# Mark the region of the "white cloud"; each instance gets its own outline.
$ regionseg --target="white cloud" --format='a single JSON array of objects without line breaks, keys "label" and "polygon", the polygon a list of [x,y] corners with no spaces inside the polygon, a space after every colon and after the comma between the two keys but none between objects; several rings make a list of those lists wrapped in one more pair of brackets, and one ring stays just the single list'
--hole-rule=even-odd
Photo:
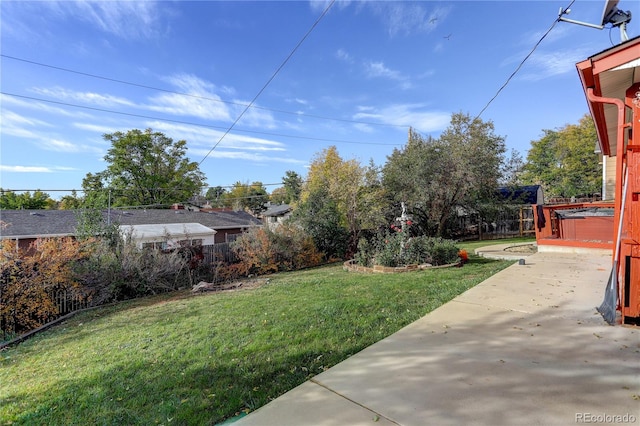
[{"label": "white cloud", "polygon": [[0,165],[0,171],[10,173],[51,173],[59,171],[77,171],[78,169],[70,167],[60,166],[35,166],[13,165]]},{"label": "white cloud", "polygon": [[348,63],[353,63],[353,60],[350,55],[345,49],[341,48],[336,51],[335,56],[340,60],[344,61]]},{"label": "white cloud", "polygon": [[443,130],[449,124],[450,118],[450,113],[434,111],[425,111],[423,105],[417,104],[397,104],[382,108],[361,107],[361,112],[355,114],[353,120],[373,121],[386,124],[409,127],[410,125],[423,132],[431,132]]},{"label": "white cloud", "polygon": [[152,38],[158,35],[160,30],[160,17],[156,2],[147,0],[143,1],[136,0],[120,1],[92,1],[83,0],[72,2],[59,2],[57,6],[64,5],[61,9],[65,15],[85,21],[95,26],[104,32],[113,34],[124,39],[139,38]]},{"label": "white cloud", "polygon": [[79,144],[66,141],[61,139],[56,136],[55,132],[48,129],[55,129],[54,125],[45,121],[21,115],[9,110],[3,110],[1,117],[2,124],[1,129],[2,134],[30,140],[37,144],[40,148],[51,151],[74,153],[87,152],[98,153],[102,153],[102,149],[85,144]]},{"label": "white cloud", "polygon": [[[306,164],[307,160],[300,160],[284,157],[280,157],[251,152],[218,150],[215,150],[208,155],[208,158],[228,159],[235,160],[241,160],[250,161],[258,163],[271,163],[302,164]],[[208,153],[203,150],[198,150],[203,156]]]},{"label": "white cloud", "polygon": [[[90,0],[71,1],[63,0],[61,1],[8,1],[2,2],[3,12],[0,16],[2,20],[3,34],[24,40],[33,44],[45,41],[52,31],[53,25],[59,23],[70,26],[77,26],[84,23],[104,33],[111,34],[126,40],[155,38],[163,32],[162,15],[168,8],[167,4],[147,0],[100,1]],[[162,8],[157,6],[162,4]]]},{"label": "white cloud", "polygon": [[37,119],[28,117],[21,115],[9,110],[3,110],[0,119],[3,129],[19,126],[49,126],[49,124],[44,121]]},{"label": "white cloud", "polygon": [[[162,132],[168,136],[176,139],[175,135],[179,135],[177,138],[187,140],[189,147],[189,153],[202,152],[206,154],[210,148],[217,144],[224,133],[223,131],[201,127],[156,121],[147,123],[149,127]],[[236,149],[250,151],[285,151],[286,149],[283,143],[276,141],[234,133],[228,133],[215,149]],[[199,149],[199,147],[206,147],[206,150]]]},{"label": "white cloud", "polygon": [[437,6],[430,10],[427,6],[430,6],[429,2],[367,2],[366,5],[370,7],[374,14],[380,17],[387,28],[389,35],[394,36],[398,34],[408,35],[416,33],[428,33],[436,29],[445,19],[451,10],[451,6]]},{"label": "white cloud", "polygon": [[400,78],[399,72],[390,69],[385,66],[383,62],[371,62],[366,65],[366,70],[369,77],[384,77],[396,80]]},{"label": "white cloud", "polygon": [[176,115],[197,117],[208,120],[224,121],[229,124],[243,114],[239,123],[245,126],[272,129],[277,127],[271,112],[265,109],[252,107],[245,111],[249,101],[240,100],[224,101],[217,92],[229,94],[234,92],[234,88],[226,87],[218,88],[212,83],[190,74],[178,74],[164,78],[180,92],[185,94],[166,93],[151,98],[151,103],[148,107],[152,110]]},{"label": "white cloud", "polygon": [[13,173],[50,173],[54,171],[51,168],[42,166],[22,166],[18,165],[16,166],[4,165],[0,165],[0,171],[4,172]]},{"label": "white cloud", "polygon": [[575,64],[591,54],[592,49],[586,48],[572,48],[574,49],[557,50],[550,52],[543,52],[537,51],[528,59],[524,66],[521,78],[530,81],[538,81],[547,78],[564,74],[575,73]]},{"label": "white cloud", "polygon": [[403,75],[398,71],[387,68],[383,62],[370,62],[365,64],[365,71],[366,75],[370,78],[385,78],[390,80],[399,82],[401,88],[405,90],[410,89],[412,85],[408,77]]},{"label": "white cloud", "polygon": [[231,116],[228,105],[222,101],[221,97],[213,92],[216,88],[214,84],[201,79],[196,76],[188,74],[179,74],[163,78],[177,89],[175,90],[187,95],[171,93],[163,93],[150,99],[151,103],[148,107],[152,110],[176,115],[197,117],[209,120],[216,120],[227,121],[231,120]]},{"label": "white cloud", "polygon": [[90,92],[80,92],[67,89],[60,87],[55,87],[50,89],[46,88],[36,88],[30,89],[35,93],[55,98],[59,101],[71,101],[85,103],[102,107],[111,107],[132,106],[136,105],[127,99],[107,94],[102,94]]},{"label": "white cloud", "polygon": [[87,118],[92,116],[82,111],[73,110],[69,110],[49,104],[45,102],[37,101],[31,99],[1,94],[0,97],[0,102],[4,107],[8,105],[15,106],[32,110],[60,115],[69,117],[82,118]]},{"label": "white cloud", "polygon": [[87,123],[81,123],[75,122],[77,123],[72,123],[72,126],[79,129],[90,131],[94,133],[102,135],[104,134],[113,133],[117,131],[121,130],[120,126],[109,126],[99,125]]}]

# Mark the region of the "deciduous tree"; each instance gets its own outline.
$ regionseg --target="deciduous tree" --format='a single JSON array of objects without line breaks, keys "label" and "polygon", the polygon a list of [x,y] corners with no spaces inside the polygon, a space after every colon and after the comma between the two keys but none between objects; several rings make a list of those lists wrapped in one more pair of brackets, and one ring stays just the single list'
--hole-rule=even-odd
[{"label": "deciduous tree", "polygon": [[528,184],[541,184],[546,196],[567,198],[582,196],[590,196],[601,192],[602,181],[598,155],[594,153],[597,136],[591,115],[585,115],[580,120],[578,124],[566,126],[556,130],[543,130],[544,134],[539,140],[532,141],[523,170],[522,181]]},{"label": "deciduous tree", "polygon": [[54,209],[56,206],[56,202],[46,193],[39,190],[34,191],[33,194],[29,191],[17,194],[13,191],[5,191],[0,188],[0,209]]},{"label": "deciduous tree", "polygon": [[[112,145],[104,158],[108,165],[107,170],[94,174],[88,173],[83,182],[83,188],[88,198],[104,207],[106,199],[104,192],[105,187],[111,189],[111,201],[113,206],[138,205],[163,205],[184,201],[199,193],[204,181],[204,176],[196,162],[190,162],[186,156],[187,146],[184,140],[175,141],[161,133],[148,129],[144,131],[134,129],[124,133],[119,131],[102,137]],[[93,192],[100,191],[99,196]]]},{"label": "deciduous tree", "polygon": [[257,215],[264,210],[267,202],[269,201],[269,196],[265,187],[261,182],[256,181],[251,184],[246,183],[236,182],[233,186],[224,196],[226,206],[234,208],[236,210],[242,210],[246,209]]},{"label": "deciduous tree", "polygon": [[479,210],[483,204],[495,196],[504,163],[505,144],[503,138],[494,134],[493,123],[471,118],[468,114],[457,113],[452,115],[450,126],[437,139],[422,136],[410,130],[408,143],[404,148],[394,150],[383,169],[383,184],[397,211],[401,202],[405,202],[414,218],[414,224],[421,234],[435,236],[447,236],[451,228],[451,224],[460,208]]},{"label": "deciduous tree", "polygon": [[363,224],[371,224],[371,214],[376,211],[369,209],[370,194],[366,193],[363,188],[368,187],[373,191],[375,187],[375,171],[363,168],[356,159],[342,160],[335,146],[331,146],[315,156],[311,163],[306,181],[301,192],[301,204],[305,204],[312,195],[317,199],[321,195],[328,198],[333,205],[338,215],[336,223],[341,227],[347,230],[349,236],[348,247],[355,250]]}]

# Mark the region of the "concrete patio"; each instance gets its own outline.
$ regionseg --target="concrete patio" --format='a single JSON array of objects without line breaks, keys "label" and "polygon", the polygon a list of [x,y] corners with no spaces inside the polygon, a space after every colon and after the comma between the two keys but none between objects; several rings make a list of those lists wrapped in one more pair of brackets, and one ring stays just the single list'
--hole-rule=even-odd
[{"label": "concrete patio", "polygon": [[602,302],[611,264],[611,254],[594,252],[577,254],[565,253],[540,253],[516,256],[525,259],[524,265],[516,263],[399,331],[299,386],[252,413],[233,422],[234,426],[371,425],[564,425],[580,423],[618,424],[640,424],[640,329],[607,325],[595,309]]}]

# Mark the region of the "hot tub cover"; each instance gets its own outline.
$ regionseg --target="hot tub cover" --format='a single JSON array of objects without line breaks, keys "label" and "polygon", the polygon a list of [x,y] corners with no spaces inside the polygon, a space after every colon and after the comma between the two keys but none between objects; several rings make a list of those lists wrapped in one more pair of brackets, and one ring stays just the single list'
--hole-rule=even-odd
[{"label": "hot tub cover", "polygon": [[588,208],[565,209],[559,210],[554,210],[557,216],[562,219],[578,219],[588,217],[614,217],[614,208],[608,207],[590,207]]}]

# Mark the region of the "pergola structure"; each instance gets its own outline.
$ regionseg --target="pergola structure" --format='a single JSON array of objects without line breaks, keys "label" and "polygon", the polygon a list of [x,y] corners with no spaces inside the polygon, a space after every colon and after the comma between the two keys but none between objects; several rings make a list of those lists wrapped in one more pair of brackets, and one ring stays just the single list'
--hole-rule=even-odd
[{"label": "pergola structure", "polygon": [[611,281],[616,309],[620,311],[622,324],[640,324],[640,37],[635,37],[576,64],[588,105],[596,126],[600,149],[603,155],[615,157],[614,232],[613,268]]}]

